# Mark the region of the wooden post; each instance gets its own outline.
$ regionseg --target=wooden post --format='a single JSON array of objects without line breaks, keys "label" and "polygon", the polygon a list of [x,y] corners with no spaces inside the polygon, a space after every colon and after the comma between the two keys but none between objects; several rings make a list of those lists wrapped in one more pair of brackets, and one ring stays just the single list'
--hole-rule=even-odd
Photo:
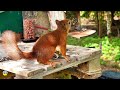
[{"label": "wooden post", "polygon": [[84,73],[82,77],[83,78],[92,78],[90,79],[94,78],[94,79],[101,76],[101,72],[100,59],[99,61],[100,56],[97,57],[97,58],[87,62],[79,65],[78,70],[83,73]]}]

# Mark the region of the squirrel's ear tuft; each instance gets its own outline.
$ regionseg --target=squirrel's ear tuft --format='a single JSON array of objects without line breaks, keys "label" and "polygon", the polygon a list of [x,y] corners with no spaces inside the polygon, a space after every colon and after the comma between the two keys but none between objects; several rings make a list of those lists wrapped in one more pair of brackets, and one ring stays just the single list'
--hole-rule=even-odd
[{"label": "squirrel's ear tuft", "polygon": [[58,20],[56,20],[56,24],[58,25],[60,21]]}]

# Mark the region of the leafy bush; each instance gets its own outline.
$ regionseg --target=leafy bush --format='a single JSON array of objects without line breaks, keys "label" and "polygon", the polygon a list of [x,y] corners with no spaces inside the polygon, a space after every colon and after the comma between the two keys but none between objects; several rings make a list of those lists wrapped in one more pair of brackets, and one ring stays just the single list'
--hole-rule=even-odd
[{"label": "leafy bush", "polygon": [[115,57],[115,61],[117,61],[115,62],[120,61],[120,53],[119,51]]},{"label": "leafy bush", "polygon": [[68,37],[68,44],[73,45],[77,45],[85,47],[94,47],[98,49],[100,48],[100,44],[102,44],[102,56],[100,58],[101,64],[106,64],[107,61],[111,61],[120,62],[120,39],[116,37],[112,37],[110,40],[106,35],[106,37],[100,38],[96,36],[88,36],[90,37],[85,37],[78,39],[70,37]]}]

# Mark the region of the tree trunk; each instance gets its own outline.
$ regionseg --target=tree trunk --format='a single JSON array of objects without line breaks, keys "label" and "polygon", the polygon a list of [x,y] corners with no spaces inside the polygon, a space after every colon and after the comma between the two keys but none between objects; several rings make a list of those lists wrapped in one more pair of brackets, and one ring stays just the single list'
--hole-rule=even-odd
[{"label": "tree trunk", "polygon": [[111,23],[112,23],[114,19],[114,15],[115,11],[111,11]]},{"label": "tree trunk", "polygon": [[101,18],[102,14],[101,11],[98,11],[98,30],[100,31],[98,31],[100,39],[102,36],[102,26],[101,28],[102,22]]},{"label": "tree trunk", "polygon": [[81,20],[80,15],[80,11],[76,11],[77,15],[78,24],[79,28],[80,31],[81,29]]},{"label": "tree trunk", "polygon": [[120,37],[120,32],[118,27],[117,30],[119,39]]},{"label": "tree trunk", "polygon": [[107,12],[107,34],[109,38],[111,35],[111,12]]},{"label": "tree trunk", "polygon": [[96,11],[96,19],[97,31],[96,29],[97,35],[99,35],[99,20],[98,15],[98,11]]},{"label": "tree trunk", "polygon": [[80,15],[80,11],[75,11],[77,20],[77,22],[75,26],[76,31],[77,30],[81,30],[81,20]]},{"label": "tree trunk", "polygon": [[[114,15],[115,11],[111,11],[111,30],[112,28],[114,19]],[[112,29],[111,32],[112,34]]]}]

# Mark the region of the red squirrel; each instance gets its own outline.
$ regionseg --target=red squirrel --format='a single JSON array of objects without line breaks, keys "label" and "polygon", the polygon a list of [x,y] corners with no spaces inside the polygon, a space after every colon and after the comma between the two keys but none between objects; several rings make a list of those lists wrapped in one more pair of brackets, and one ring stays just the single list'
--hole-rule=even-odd
[{"label": "red squirrel", "polygon": [[19,60],[23,58],[26,59],[31,59],[31,60],[35,58],[36,58],[38,62],[46,65],[52,65],[53,67],[59,62],[54,62],[49,60],[53,57],[56,50],[57,45],[58,46],[60,47],[60,51],[62,55],[65,59],[67,61],[69,61],[69,59],[67,55],[66,54],[66,47],[67,35],[71,27],[71,21],[67,19],[63,20],[60,20],[62,21],[56,20],[57,28],[57,29],[46,34],[41,37],[39,37],[37,41],[35,43],[32,49],[32,52],[22,52],[19,48],[17,44],[17,39],[18,41],[17,34],[15,32],[8,30],[5,31],[2,35],[2,41],[3,47],[4,47],[6,51],[8,56],[12,59],[15,60]]}]

